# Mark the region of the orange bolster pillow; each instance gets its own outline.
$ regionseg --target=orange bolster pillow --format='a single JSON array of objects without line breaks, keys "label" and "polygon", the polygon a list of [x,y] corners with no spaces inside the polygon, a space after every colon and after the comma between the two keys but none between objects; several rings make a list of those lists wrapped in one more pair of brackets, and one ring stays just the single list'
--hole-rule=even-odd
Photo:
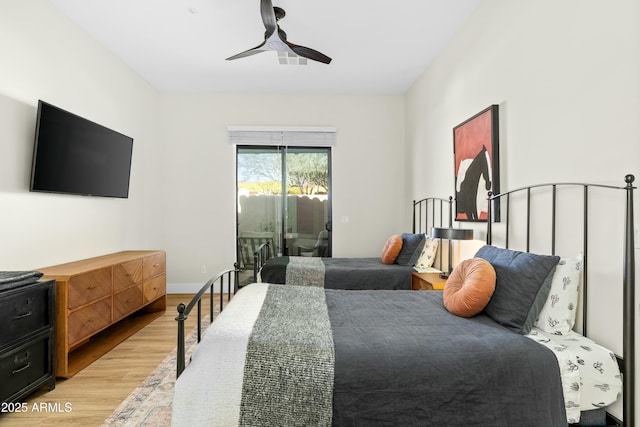
[{"label": "orange bolster pillow", "polygon": [[386,242],[382,252],[381,259],[382,264],[393,264],[395,261],[402,247],[402,237],[399,235],[392,235]]},{"label": "orange bolster pillow", "polygon": [[496,278],[496,274],[492,265],[487,261],[481,258],[473,258],[461,262],[452,272],[445,285],[443,299],[445,308],[450,312],[461,317],[472,317],[481,312],[488,304],[495,290]]}]

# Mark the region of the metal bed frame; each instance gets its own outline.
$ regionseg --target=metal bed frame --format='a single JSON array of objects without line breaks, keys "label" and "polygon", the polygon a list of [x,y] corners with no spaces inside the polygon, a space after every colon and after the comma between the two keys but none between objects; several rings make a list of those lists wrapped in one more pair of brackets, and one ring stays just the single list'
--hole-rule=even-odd
[{"label": "metal bed frame", "polygon": [[[448,227],[452,227],[452,208],[453,200],[451,196],[448,199],[436,197],[427,197],[417,201],[413,200],[413,210],[412,229],[414,233],[424,233],[428,234],[433,227],[442,227],[446,218],[444,215],[446,205],[448,205]],[[253,256],[253,282],[257,282],[259,273],[264,265],[271,257],[271,248],[269,243],[265,242],[258,247]],[[442,270],[442,257],[440,261],[439,269]]]},{"label": "metal bed frame", "polygon": [[[635,177],[629,174],[624,177],[626,185],[622,187],[607,185],[579,183],[553,183],[528,186],[495,195],[489,193],[488,202],[488,218],[493,218],[492,211],[493,202],[505,201],[506,210],[504,246],[509,249],[510,225],[510,203],[513,196],[524,194],[526,205],[526,251],[529,251],[531,240],[531,226],[532,190],[539,189],[551,189],[551,228],[550,232],[551,254],[556,255],[557,190],[561,187],[582,187],[583,199],[583,228],[582,235],[583,270],[582,311],[583,315],[582,334],[587,337],[587,303],[589,236],[589,209],[588,204],[590,189],[596,188],[626,191],[624,249],[623,272],[623,358],[617,357],[623,376],[623,422],[608,414],[608,425],[625,426],[634,427],[635,423],[634,405],[635,401],[635,263],[633,195]],[[487,220],[487,244],[492,244],[492,222]]]},{"label": "metal bed frame", "polygon": [[[509,248],[510,202],[512,195],[522,192],[526,194],[527,213],[526,228],[526,243],[528,251],[531,238],[531,190],[539,188],[550,188],[552,193],[552,203],[551,252],[555,254],[556,233],[556,214],[557,188],[566,186],[583,187],[584,208],[583,252],[584,256],[583,305],[583,334],[586,335],[587,285],[588,235],[589,212],[588,207],[589,188],[600,188],[626,191],[625,216],[625,235],[623,269],[623,284],[624,288],[623,299],[623,356],[620,362],[623,375],[623,422],[607,413],[607,425],[626,426],[631,427],[635,425],[634,403],[635,399],[635,264],[633,192],[637,188],[632,185],[635,179],[633,175],[626,175],[625,180],[626,185],[622,187],[594,184],[572,183],[559,183],[534,185],[494,195],[489,193],[489,213],[488,218],[492,218],[491,208],[494,200],[498,203],[505,199],[506,207],[505,211],[506,239],[505,246]],[[224,307],[224,287],[226,278],[227,302],[238,289],[239,266],[236,262],[233,269],[227,270],[207,282],[188,305],[179,303],[177,321],[178,327],[177,364],[177,378],[185,368],[185,322],[194,307],[197,307],[197,343],[201,340],[203,314],[201,304],[202,297],[207,293],[211,294],[209,311],[214,314],[213,292],[215,283],[220,283],[220,312]],[[445,203],[449,203],[449,226],[451,226],[451,213],[452,199],[426,198],[414,203],[414,231],[422,225],[421,219],[424,210],[424,223],[429,224],[428,213],[431,209],[431,224],[434,220],[435,207],[427,208],[422,203],[427,200],[440,201],[440,213]],[[492,244],[492,222],[487,220],[487,244]]]},{"label": "metal bed frame", "polygon": [[226,302],[230,301],[231,297],[237,292],[239,280],[239,267],[238,263],[234,263],[234,268],[222,272],[217,276],[209,280],[192,299],[187,306],[181,302],[177,307],[178,315],[175,319],[178,325],[176,379],[183,372],[186,366],[185,361],[186,352],[185,343],[185,322],[194,307],[197,307],[196,317],[197,329],[197,343],[201,342],[202,334],[202,323],[203,319],[202,298],[207,292],[210,296],[209,305],[209,310],[210,318],[212,318],[214,313],[214,291],[215,285],[219,283],[220,294],[219,311],[221,312],[224,307],[225,281],[227,285],[227,295]]}]

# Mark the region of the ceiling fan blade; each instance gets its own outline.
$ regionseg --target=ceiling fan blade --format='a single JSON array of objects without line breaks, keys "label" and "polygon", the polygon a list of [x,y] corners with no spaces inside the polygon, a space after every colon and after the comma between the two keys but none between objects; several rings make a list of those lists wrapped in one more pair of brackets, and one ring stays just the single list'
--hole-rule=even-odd
[{"label": "ceiling fan blade", "polygon": [[260,53],[264,51],[265,50],[261,48],[265,45],[265,41],[259,45],[253,48],[237,54],[230,57],[226,58],[226,60],[233,60],[237,59],[242,58]]},{"label": "ceiling fan blade", "polygon": [[279,28],[278,21],[285,17],[286,12],[281,8],[277,7],[273,7],[272,0],[261,0],[260,6],[261,10],[261,16],[266,30],[265,35],[265,40],[258,46],[230,57],[226,60],[233,60],[253,55],[268,50],[283,52],[292,52],[300,57],[328,64],[333,60],[331,58],[313,49],[287,42],[287,34]]},{"label": "ceiling fan blade", "polygon": [[306,58],[323,63],[329,64],[333,59],[313,49],[306,47],[293,44],[289,42],[285,41],[286,44],[298,55],[302,57]]},{"label": "ceiling fan blade", "polygon": [[265,38],[267,38],[276,31],[277,27],[277,23],[276,16],[273,5],[271,0],[261,0],[261,14],[262,20],[266,30],[265,34]]}]

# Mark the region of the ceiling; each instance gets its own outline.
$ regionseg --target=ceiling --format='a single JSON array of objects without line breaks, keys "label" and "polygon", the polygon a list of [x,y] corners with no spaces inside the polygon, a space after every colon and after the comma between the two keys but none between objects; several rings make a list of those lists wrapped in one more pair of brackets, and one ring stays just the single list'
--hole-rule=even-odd
[{"label": "ceiling", "polygon": [[165,91],[257,93],[349,94],[403,94],[422,73],[434,57],[474,10],[480,0],[397,0],[393,2],[377,0],[273,0],[273,5],[285,9],[286,15],[279,23],[291,42],[318,50],[332,58],[330,65],[310,61],[305,65],[279,65],[276,52],[266,52],[233,61],[225,61],[228,57],[258,45],[264,40],[264,28],[260,13],[260,0],[50,0],[57,8],[120,58],[157,89]]}]

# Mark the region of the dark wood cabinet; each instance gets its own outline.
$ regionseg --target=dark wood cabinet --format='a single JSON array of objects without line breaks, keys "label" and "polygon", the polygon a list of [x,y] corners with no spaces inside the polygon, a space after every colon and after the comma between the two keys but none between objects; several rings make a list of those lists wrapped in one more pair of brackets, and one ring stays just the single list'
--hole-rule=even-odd
[{"label": "dark wood cabinet", "polygon": [[55,280],[44,280],[0,292],[0,402],[16,402],[46,384],[51,391],[55,388]]}]

